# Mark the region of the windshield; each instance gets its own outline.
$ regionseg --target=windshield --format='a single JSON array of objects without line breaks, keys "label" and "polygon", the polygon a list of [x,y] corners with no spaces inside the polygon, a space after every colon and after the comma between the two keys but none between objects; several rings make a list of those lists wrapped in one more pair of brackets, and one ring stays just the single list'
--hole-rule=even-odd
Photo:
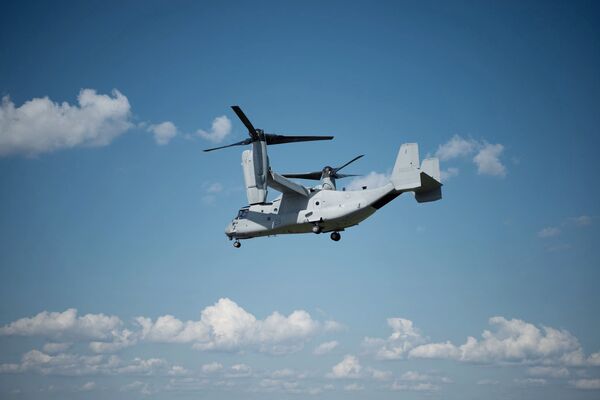
[{"label": "windshield", "polygon": [[236,218],[237,219],[242,219],[246,218],[246,217],[248,213],[248,209],[240,209]]}]

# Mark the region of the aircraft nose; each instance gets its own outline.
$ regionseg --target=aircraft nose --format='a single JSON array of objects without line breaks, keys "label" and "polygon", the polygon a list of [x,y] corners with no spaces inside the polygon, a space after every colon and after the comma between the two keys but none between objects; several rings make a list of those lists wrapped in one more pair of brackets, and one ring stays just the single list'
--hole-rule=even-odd
[{"label": "aircraft nose", "polygon": [[229,223],[226,228],[225,230],[225,234],[229,237],[233,234],[234,230],[233,224],[231,223]]}]

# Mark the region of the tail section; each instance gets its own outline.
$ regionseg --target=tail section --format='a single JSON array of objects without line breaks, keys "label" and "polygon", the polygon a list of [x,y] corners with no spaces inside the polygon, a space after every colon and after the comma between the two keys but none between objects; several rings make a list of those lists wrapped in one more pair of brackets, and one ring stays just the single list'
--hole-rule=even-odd
[{"label": "tail section", "polygon": [[442,198],[441,189],[439,161],[437,158],[431,158],[425,159],[419,167],[419,157],[418,144],[414,143],[408,143],[401,146],[392,172],[391,181],[394,186],[395,190],[400,192],[413,191],[418,202],[428,202],[438,200]]}]

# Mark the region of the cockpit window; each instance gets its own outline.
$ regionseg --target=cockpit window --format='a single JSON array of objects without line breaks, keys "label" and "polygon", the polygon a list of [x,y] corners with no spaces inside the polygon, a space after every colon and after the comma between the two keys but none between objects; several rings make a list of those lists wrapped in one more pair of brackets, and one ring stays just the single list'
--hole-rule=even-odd
[{"label": "cockpit window", "polygon": [[237,216],[237,219],[242,219],[246,218],[247,214],[248,214],[248,210],[246,209],[240,209]]}]

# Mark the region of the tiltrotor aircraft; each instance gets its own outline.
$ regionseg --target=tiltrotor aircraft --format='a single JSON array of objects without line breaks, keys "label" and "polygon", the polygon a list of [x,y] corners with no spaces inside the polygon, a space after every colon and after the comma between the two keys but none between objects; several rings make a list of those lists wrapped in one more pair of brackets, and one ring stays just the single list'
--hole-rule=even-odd
[{"label": "tiltrotor aircraft", "polygon": [[[233,110],[248,130],[249,138],[236,143],[204,150],[206,152],[234,146],[251,145],[252,149],[244,150],[242,154],[242,165],[247,197],[249,205],[241,208],[236,216],[226,228],[225,233],[230,240],[234,240],[234,247],[239,248],[241,239],[282,234],[331,232],[331,239],[338,242],[341,237],[340,232],[359,223],[404,192],[413,192],[418,203],[435,201],[442,198],[441,189],[439,162],[437,158],[427,158],[419,165],[418,145],[414,143],[401,144],[389,183],[384,186],[375,188],[362,187],[362,190],[336,190],[336,180],[354,175],[342,174],[338,172],[364,155],[358,156],[337,168],[327,166],[316,172],[280,175],[272,170],[267,155],[267,147],[271,145],[306,141],[331,140],[333,136],[288,136],[266,133],[262,130],[255,128],[239,106],[232,106]],[[313,187],[306,187],[287,178],[295,178],[321,181],[320,185]],[[282,194],[272,201],[267,201],[268,186]]]}]

